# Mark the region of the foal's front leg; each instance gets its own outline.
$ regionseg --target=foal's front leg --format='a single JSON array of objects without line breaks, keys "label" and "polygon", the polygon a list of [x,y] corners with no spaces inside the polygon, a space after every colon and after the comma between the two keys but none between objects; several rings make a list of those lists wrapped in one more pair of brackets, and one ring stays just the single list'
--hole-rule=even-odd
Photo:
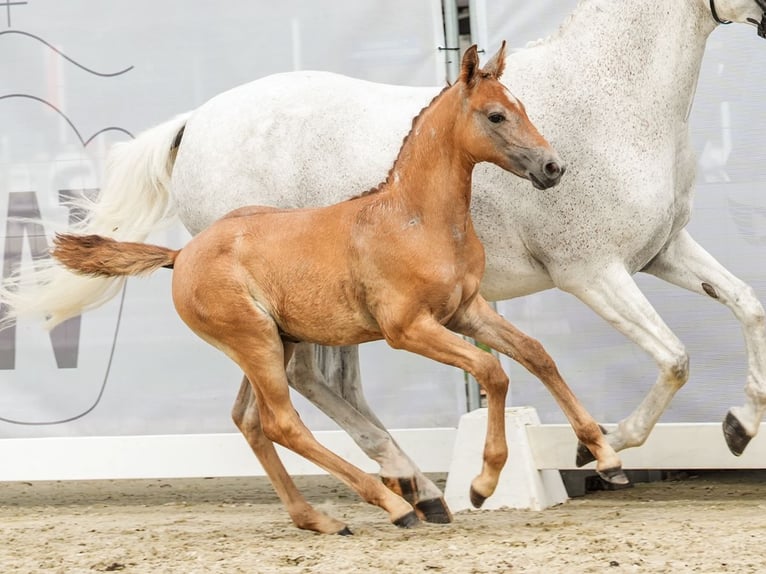
[{"label": "foal's front leg", "polygon": [[554,361],[539,342],[520,331],[492,309],[482,297],[478,296],[461,316],[457,317],[449,326],[457,332],[473,338],[512,358],[541,380],[552,394],[570,422],[577,437],[591,452],[597,461],[597,472],[606,480],[615,484],[627,484],[628,480],[623,471],[620,459],[603,434],[599,425],[582,405],[561,376]]},{"label": "foal's front leg", "polygon": [[508,451],[505,433],[505,403],[509,381],[497,358],[462,339],[456,336],[430,316],[423,315],[405,325],[381,326],[387,342],[394,348],[407,350],[446,364],[452,365],[470,373],[485,390],[487,395],[488,421],[483,457],[484,461],[481,472],[471,483],[470,498],[473,505],[478,508],[495,491],[501,471],[507,459]]}]

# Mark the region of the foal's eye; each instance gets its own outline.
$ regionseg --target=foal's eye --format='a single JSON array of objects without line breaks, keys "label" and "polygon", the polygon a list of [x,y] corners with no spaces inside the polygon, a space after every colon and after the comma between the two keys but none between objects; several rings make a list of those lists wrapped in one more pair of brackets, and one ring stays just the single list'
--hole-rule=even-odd
[{"label": "foal's eye", "polygon": [[499,113],[491,113],[488,117],[488,118],[492,123],[496,123],[497,124],[502,122],[505,120],[505,116],[503,114]]}]

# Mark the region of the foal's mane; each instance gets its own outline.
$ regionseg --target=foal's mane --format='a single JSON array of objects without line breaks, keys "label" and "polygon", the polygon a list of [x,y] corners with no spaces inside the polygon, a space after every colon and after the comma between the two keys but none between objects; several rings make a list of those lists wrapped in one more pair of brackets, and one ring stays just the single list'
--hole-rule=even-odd
[{"label": "foal's mane", "polygon": [[417,115],[413,118],[409,132],[404,137],[396,158],[388,172],[384,181],[378,185],[348,199],[349,201],[373,194],[380,192],[389,182],[391,175],[399,160],[401,154],[418,121],[425,112],[427,110],[435,104],[438,99],[453,85],[448,83],[426,106],[421,109]]}]

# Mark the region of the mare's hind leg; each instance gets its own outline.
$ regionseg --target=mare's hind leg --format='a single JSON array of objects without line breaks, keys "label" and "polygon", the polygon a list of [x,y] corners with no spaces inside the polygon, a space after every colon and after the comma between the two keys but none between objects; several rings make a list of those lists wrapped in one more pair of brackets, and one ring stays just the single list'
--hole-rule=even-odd
[{"label": "mare's hind leg", "polygon": [[309,344],[298,344],[288,370],[288,377],[292,386],[343,428],[366,454],[380,465],[381,479],[386,486],[412,504],[421,519],[434,523],[447,523],[452,521],[452,516],[440,489],[419,470],[415,464],[404,452],[369,407],[362,392],[357,346],[343,347],[326,347]]},{"label": "mare's hind leg", "polygon": [[766,321],[763,305],[758,301],[752,288],[733,275],[719,263],[684,230],[675,237],[645,271],[671,283],[700,294],[707,295],[727,306],[741,324],[745,340],[748,359],[748,371],[745,389],[746,401],[743,406],[730,408],[723,424],[724,436],[731,452],[739,456],[757,432],[766,408]]},{"label": "mare's hind leg", "polygon": [[597,472],[607,481],[620,486],[628,483],[627,477],[622,470],[622,464],[617,454],[605,438],[600,427],[579,401],[558,372],[556,364],[538,341],[526,335],[493,310],[482,297],[477,297],[471,306],[449,326],[456,331],[475,339],[512,358],[541,380],[554,397],[567,417],[577,436],[597,460]]},{"label": "mare's hind leg", "polygon": [[[581,274],[588,279],[581,281],[555,281],[558,287],[575,295],[621,332],[652,356],[660,369],[656,382],[642,402],[631,414],[620,422],[616,430],[606,435],[609,442],[616,451],[643,444],[650,432],[676,392],[688,380],[689,362],[684,346],[662,320],[635,283],[633,279],[621,263]],[[581,465],[593,460],[580,456],[577,462]]]},{"label": "mare's hind leg", "polygon": [[258,407],[248,379],[244,377],[232,411],[232,418],[245,438],[267,474],[278,496],[285,506],[295,525],[299,528],[324,533],[337,533],[343,535],[352,534],[345,524],[314,509],[305,499],[298,490],[282,463],[272,441],[267,438],[262,429]]}]

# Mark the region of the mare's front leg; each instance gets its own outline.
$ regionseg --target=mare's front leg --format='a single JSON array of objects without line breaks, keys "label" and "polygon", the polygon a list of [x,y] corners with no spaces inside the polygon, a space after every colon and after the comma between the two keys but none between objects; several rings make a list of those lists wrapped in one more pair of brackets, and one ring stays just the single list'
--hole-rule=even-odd
[{"label": "mare's front leg", "polygon": [[309,504],[299,491],[284,467],[272,441],[267,438],[262,429],[260,413],[249,381],[245,375],[232,411],[232,418],[248,443],[264,469],[281,501],[282,501],[295,525],[299,528],[324,533],[337,533],[343,535],[352,534],[345,524],[318,511]]},{"label": "mare's front leg", "polygon": [[[579,268],[577,277],[553,277],[559,289],[572,293],[589,306],[614,327],[642,348],[655,360],[660,370],[657,380],[639,406],[627,417],[618,423],[617,430],[607,433],[607,440],[617,451],[643,444],[650,432],[678,389],[688,380],[689,360],[684,346],[664,322],[640,290],[631,276],[620,262],[596,268]],[[578,464],[590,462],[585,458],[578,458]]]},{"label": "mare's front leg", "polygon": [[[470,373],[485,390],[487,395],[488,422],[483,457],[483,465],[480,473],[471,483],[470,498],[473,505],[478,508],[495,491],[501,471],[506,461],[508,453],[505,431],[505,403],[509,381],[497,358],[462,339],[456,336],[429,315],[421,315],[406,324],[388,325],[381,325],[381,329],[387,341],[393,348],[407,350],[446,364],[452,365]],[[398,316],[395,312],[390,316]]]},{"label": "mare's front leg", "polygon": [[440,489],[420,471],[413,461],[405,454],[368,405],[362,391],[359,367],[358,347],[326,347],[303,343],[297,345],[294,355],[288,367],[288,377],[290,385],[331,418],[346,431],[363,451],[380,465],[381,480],[390,489],[413,505],[420,518],[433,523],[447,523],[452,521],[452,516]]},{"label": "mare's front leg", "polygon": [[456,317],[449,326],[457,332],[473,338],[512,358],[541,380],[553,396],[568,419],[577,437],[587,448],[597,461],[596,469],[600,476],[614,484],[623,485],[628,483],[627,477],[622,470],[622,465],[618,456],[603,434],[601,428],[576,397],[560,374],[554,361],[539,342],[523,333],[491,308],[482,297],[478,296],[462,314]]},{"label": "mare's front leg", "polygon": [[740,455],[757,432],[766,408],[766,321],[763,306],[757,298],[753,289],[728,271],[693,239],[684,229],[675,237],[644,271],[671,283],[697,293],[706,295],[727,306],[741,324],[745,340],[748,357],[748,372],[745,389],[746,401],[743,406],[730,408],[723,424],[724,435],[728,446],[733,454]]}]

